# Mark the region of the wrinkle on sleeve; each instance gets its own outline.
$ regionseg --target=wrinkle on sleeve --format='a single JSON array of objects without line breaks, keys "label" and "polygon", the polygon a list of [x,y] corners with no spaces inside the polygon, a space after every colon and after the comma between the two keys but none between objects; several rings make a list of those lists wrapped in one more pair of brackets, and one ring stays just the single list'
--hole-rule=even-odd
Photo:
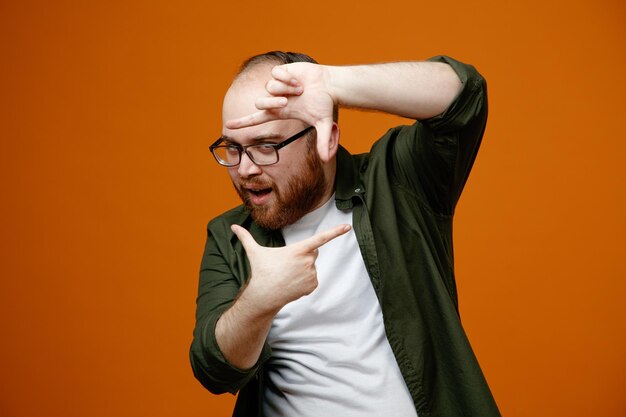
[{"label": "wrinkle on sleeve", "polygon": [[267,343],[264,347],[258,362],[251,369],[241,370],[229,363],[224,357],[218,345],[215,335],[215,327],[220,317],[234,301],[243,283],[237,275],[238,263],[237,255],[231,246],[229,237],[232,233],[228,227],[209,224],[206,245],[201,265],[198,295],[196,302],[196,324],[190,351],[190,361],[195,376],[206,389],[216,394],[227,392],[234,394],[255,376],[260,364],[270,356],[270,349]]},{"label": "wrinkle on sleeve", "polygon": [[436,213],[444,215],[452,215],[475,160],[485,129],[487,117],[487,99],[486,82],[474,67],[444,56],[440,56],[429,59],[433,61],[448,63],[455,71],[463,84],[457,96],[444,112],[429,119],[417,121],[412,126],[401,126],[390,131],[387,147],[391,156],[393,175],[397,182],[418,197]]}]

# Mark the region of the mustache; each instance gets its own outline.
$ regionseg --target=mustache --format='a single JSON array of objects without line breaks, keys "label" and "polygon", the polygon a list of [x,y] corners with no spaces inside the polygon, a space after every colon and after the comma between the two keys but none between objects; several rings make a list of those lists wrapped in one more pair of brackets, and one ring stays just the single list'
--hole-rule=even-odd
[{"label": "mustache", "polygon": [[265,188],[273,188],[273,183],[270,181],[265,181],[257,179],[249,180],[239,179],[238,182],[237,182],[240,188],[260,188],[258,189]]}]

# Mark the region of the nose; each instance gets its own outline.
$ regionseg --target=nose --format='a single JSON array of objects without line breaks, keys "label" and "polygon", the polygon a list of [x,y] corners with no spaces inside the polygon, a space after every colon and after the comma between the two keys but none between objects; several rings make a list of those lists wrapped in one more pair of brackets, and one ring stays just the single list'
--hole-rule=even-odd
[{"label": "nose", "polygon": [[252,161],[247,154],[248,153],[243,152],[241,156],[240,163],[238,167],[238,174],[243,178],[249,178],[249,177],[261,174],[261,168]]}]

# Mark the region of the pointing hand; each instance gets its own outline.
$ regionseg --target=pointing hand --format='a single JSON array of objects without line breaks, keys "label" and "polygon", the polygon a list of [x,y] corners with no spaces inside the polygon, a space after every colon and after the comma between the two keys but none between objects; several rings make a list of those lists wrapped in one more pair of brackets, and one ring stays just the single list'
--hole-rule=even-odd
[{"label": "pointing hand", "polygon": [[231,229],[240,240],[250,261],[251,267],[251,276],[245,291],[247,300],[253,300],[260,309],[276,312],[288,303],[311,293],[318,285],[315,263],[319,248],[331,240],[348,232],[351,227],[344,224],[319,233],[309,238],[294,244],[278,248],[272,248],[260,246],[245,228],[232,224]]}]

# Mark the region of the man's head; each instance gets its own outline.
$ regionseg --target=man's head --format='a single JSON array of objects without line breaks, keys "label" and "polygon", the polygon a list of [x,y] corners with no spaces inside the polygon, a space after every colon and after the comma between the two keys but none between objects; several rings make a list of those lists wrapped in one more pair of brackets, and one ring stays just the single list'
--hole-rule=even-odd
[{"label": "man's head", "polygon": [[[316,150],[316,130],[312,129],[301,138],[280,149],[278,163],[271,165],[258,165],[251,161],[246,153],[242,153],[239,165],[228,168],[234,186],[255,221],[260,225],[269,229],[279,229],[294,222],[326,201],[332,193],[334,182],[335,159],[325,163],[321,160]],[[255,106],[256,99],[268,95],[265,86],[271,75],[271,70],[274,66],[296,62],[316,62],[311,58],[302,54],[278,52],[271,52],[250,58],[242,66],[225,96],[223,106],[223,124],[222,135],[229,142],[245,146],[260,143],[279,143],[306,128],[305,122],[295,119],[275,120],[258,125],[237,129],[227,129],[224,124],[227,120],[235,119],[259,111]]]},{"label": "man's head", "polygon": [[[235,81],[240,77],[245,75],[247,71],[254,68],[259,65],[269,65],[271,67],[278,65],[282,65],[300,62],[304,62],[318,64],[318,62],[307,54],[292,52],[272,51],[265,53],[256,55],[249,58],[242,63],[235,77]],[[333,107],[333,118],[334,122],[338,123],[338,106]]]}]

